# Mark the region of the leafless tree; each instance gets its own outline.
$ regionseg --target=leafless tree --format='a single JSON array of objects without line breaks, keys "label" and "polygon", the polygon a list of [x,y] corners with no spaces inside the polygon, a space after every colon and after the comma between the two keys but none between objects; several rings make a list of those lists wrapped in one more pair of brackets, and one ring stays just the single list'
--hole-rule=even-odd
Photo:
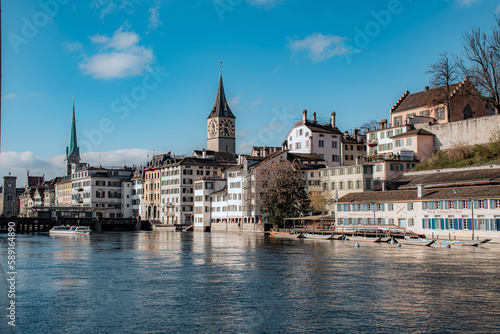
[{"label": "leafless tree", "polygon": [[458,67],[456,63],[448,57],[447,52],[439,54],[438,62],[431,64],[429,69],[426,73],[431,75],[430,85],[434,88],[434,95],[433,99],[434,105],[445,105],[447,110],[447,118],[449,121],[452,107],[451,98],[451,84],[456,81],[458,77]]},{"label": "leafless tree", "polygon": [[372,119],[362,124],[358,127],[360,130],[360,134],[364,135],[369,131],[371,131],[378,128],[379,124],[380,123],[375,120]]},{"label": "leafless tree", "polygon": [[255,201],[261,211],[269,215],[270,222],[276,227],[281,227],[283,224],[283,219],[289,217],[293,217],[310,212],[310,201],[305,190],[300,169],[297,163],[293,163],[281,157],[264,161],[257,166],[255,170]]},{"label": "leafless tree", "polygon": [[492,29],[491,35],[482,32],[480,28],[472,28],[470,31],[463,34],[464,42],[464,47],[463,54],[465,59],[457,59],[459,68],[467,76],[469,76],[472,82],[480,93],[480,97],[488,103],[494,108],[496,114],[498,114],[500,109],[500,16],[495,16],[496,24]]}]

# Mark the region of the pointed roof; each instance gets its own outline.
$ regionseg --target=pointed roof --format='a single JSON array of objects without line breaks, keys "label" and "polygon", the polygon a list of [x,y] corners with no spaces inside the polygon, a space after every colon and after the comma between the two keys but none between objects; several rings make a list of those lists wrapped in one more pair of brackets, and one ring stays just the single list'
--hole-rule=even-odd
[{"label": "pointed roof", "polygon": [[66,156],[67,160],[74,152],[78,157],[79,158],[80,157],[79,146],[78,148],[77,139],[76,127],[75,112],[75,99],[73,95],[73,110],[71,127],[70,134],[69,146],[67,148],[67,152]]},{"label": "pointed roof", "polygon": [[230,109],[227,102],[225,95],[222,78],[222,75],[220,75],[218,89],[215,103],[213,108],[208,118],[219,117],[223,117],[236,118]]}]

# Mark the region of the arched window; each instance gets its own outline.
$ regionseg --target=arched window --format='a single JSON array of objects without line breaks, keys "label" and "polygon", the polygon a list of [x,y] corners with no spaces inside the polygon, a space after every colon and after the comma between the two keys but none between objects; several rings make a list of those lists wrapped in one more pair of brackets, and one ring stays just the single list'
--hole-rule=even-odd
[{"label": "arched window", "polygon": [[473,111],[471,106],[469,105],[471,104],[467,104],[464,109],[463,112],[464,119],[474,118],[473,117]]}]

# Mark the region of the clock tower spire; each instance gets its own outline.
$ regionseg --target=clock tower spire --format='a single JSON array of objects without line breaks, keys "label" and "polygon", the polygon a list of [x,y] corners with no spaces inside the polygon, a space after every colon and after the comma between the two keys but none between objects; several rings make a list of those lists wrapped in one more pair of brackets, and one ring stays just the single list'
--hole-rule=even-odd
[{"label": "clock tower spire", "polygon": [[212,110],[207,119],[208,134],[207,141],[207,149],[219,152],[227,152],[235,154],[235,120],[236,118],[229,107],[226,99],[223,84],[222,75],[220,72],[219,82],[216,99]]}]

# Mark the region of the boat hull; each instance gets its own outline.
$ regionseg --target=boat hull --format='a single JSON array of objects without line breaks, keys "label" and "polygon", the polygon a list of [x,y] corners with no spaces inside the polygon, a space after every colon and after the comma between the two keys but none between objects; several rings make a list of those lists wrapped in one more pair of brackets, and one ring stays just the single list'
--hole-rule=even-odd
[{"label": "boat hull", "polygon": [[275,232],[271,232],[267,235],[271,238],[283,238],[292,239],[303,238],[303,234],[301,233],[293,233]]},{"label": "boat hull", "polygon": [[436,241],[432,240],[422,240],[418,239],[414,240],[408,239],[397,239],[397,242],[402,245],[422,246],[430,246]]},{"label": "boat hull", "polygon": [[49,235],[88,235],[91,231],[89,227],[87,226],[54,226],[53,228],[49,230]]},{"label": "boat hull", "polygon": [[330,235],[325,235],[313,234],[305,233],[304,236],[305,239],[322,240],[328,240],[333,238],[333,235],[329,234]]},{"label": "boat hull", "polygon": [[347,236],[346,239],[347,240],[361,242],[381,242],[379,241],[383,238],[377,237],[373,238],[367,237],[358,237],[354,236],[354,237]]}]

